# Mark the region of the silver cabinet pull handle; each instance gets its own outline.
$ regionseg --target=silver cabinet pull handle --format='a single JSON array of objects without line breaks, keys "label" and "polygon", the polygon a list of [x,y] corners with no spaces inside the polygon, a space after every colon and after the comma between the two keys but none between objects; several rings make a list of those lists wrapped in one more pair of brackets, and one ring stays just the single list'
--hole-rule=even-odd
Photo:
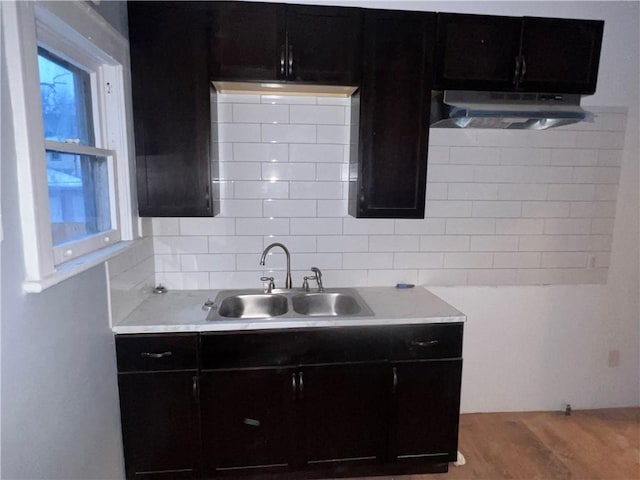
[{"label": "silver cabinet pull handle", "polygon": [[158,359],[161,358],[173,356],[171,351],[167,351],[165,352],[160,353],[156,353],[142,352],[140,355],[141,357]]},{"label": "silver cabinet pull handle", "polygon": [[281,46],[280,55],[280,73],[281,75],[285,75],[285,45],[283,45]]},{"label": "silver cabinet pull handle", "polygon": [[397,390],[398,379],[397,374],[397,369],[398,368],[394,367],[392,369],[393,376],[392,393],[395,394]]},{"label": "silver cabinet pull handle", "polygon": [[413,346],[423,347],[434,346],[438,344],[439,344],[439,340],[431,340],[429,341],[411,341],[410,345]]},{"label": "silver cabinet pull handle", "polygon": [[197,403],[198,397],[198,381],[197,376],[193,376],[192,379],[192,390],[194,398],[195,399]]},{"label": "silver cabinet pull handle", "polygon": [[520,82],[521,83],[523,81],[526,74],[527,68],[526,59],[523,55],[521,58],[522,63],[521,65]]},{"label": "silver cabinet pull handle", "polygon": [[292,390],[293,398],[295,401],[297,388],[296,381],[296,374],[294,373],[293,372],[291,376],[292,380]]},{"label": "silver cabinet pull handle", "polygon": [[293,46],[291,45],[289,45],[288,58],[288,63],[289,69],[288,74],[289,76],[293,75],[293,64],[294,60],[293,57]]},{"label": "silver cabinet pull handle", "polygon": [[513,84],[516,85],[518,82],[520,70],[521,63],[521,56],[519,55],[515,57],[515,68],[513,80]]},{"label": "silver cabinet pull handle", "polygon": [[304,384],[303,376],[303,372],[299,372],[299,388],[300,398],[303,398]]}]

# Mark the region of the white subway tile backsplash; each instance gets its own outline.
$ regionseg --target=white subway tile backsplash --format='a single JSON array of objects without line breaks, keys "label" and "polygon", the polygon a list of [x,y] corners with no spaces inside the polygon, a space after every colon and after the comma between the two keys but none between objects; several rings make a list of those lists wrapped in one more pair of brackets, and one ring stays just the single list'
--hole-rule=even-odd
[{"label": "white subway tile backsplash", "polygon": [[556,149],[551,151],[551,165],[556,166],[595,166],[598,162],[598,151],[591,149]]},{"label": "white subway tile backsplash", "polygon": [[419,250],[425,252],[438,252],[461,251],[469,251],[470,237],[465,235],[424,235],[420,237]]},{"label": "white subway tile backsplash", "polygon": [[343,233],[346,235],[358,234],[379,235],[394,234],[394,220],[390,219],[358,219],[350,217],[343,218]]},{"label": "white subway tile backsplash", "polygon": [[254,250],[260,252],[269,245],[276,242],[285,244],[288,249],[292,252],[314,253],[318,251],[316,237],[314,236],[277,235],[268,235],[263,237],[263,244],[260,249]]},{"label": "white subway tile backsplash", "polygon": [[283,217],[287,218],[292,217],[317,217],[317,200],[265,200],[263,206],[263,215],[266,217]]},{"label": "white subway tile backsplash", "polygon": [[471,252],[469,253],[444,253],[444,268],[492,268],[493,253],[481,253]]},{"label": "white subway tile backsplash", "polygon": [[404,253],[401,252],[393,254],[393,267],[397,269],[410,269],[415,268],[419,269],[438,268],[443,268],[444,254],[432,252],[427,253],[423,252],[417,253],[410,253],[408,252]]},{"label": "white subway tile backsplash", "polygon": [[222,218],[218,217],[214,218],[205,218],[207,217],[197,218],[180,218],[179,223],[180,235],[185,236],[198,236],[235,235],[235,220],[230,218]]},{"label": "white subway tile backsplash", "polygon": [[347,213],[347,202],[346,198],[343,200],[318,200],[318,217],[344,217]]},{"label": "white subway tile backsplash", "polygon": [[292,162],[326,163],[343,163],[344,161],[345,146],[341,145],[313,144],[291,144],[289,147],[289,154]]},{"label": "white subway tile backsplash", "polygon": [[154,236],[174,236],[180,234],[179,227],[179,218],[152,218],[152,231]]},{"label": "white subway tile backsplash", "polygon": [[341,235],[343,231],[343,218],[291,218],[291,235]]},{"label": "white subway tile backsplash", "polygon": [[[238,162],[256,162],[260,163],[275,162],[285,162],[289,161],[289,146],[286,144],[262,143],[234,143],[233,150],[232,160]],[[226,158],[221,155],[221,160]],[[233,179],[238,181],[238,178]]]},{"label": "white subway tile backsplash", "polygon": [[369,236],[365,235],[351,235],[347,236],[341,235],[321,235],[317,237],[318,244],[317,247],[317,252],[367,252],[369,249]]},{"label": "white subway tile backsplash", "polygon": [[227,199],[221,203],[221,208],[220,217],[227,217],[235,218],[239,217],[257,217],[262,215],[263,211],[262,204],[263,204],[262,200],[231,199]]},{"label": "white subway tile backsplash", "polygon": [[570,202],[534,201],[524,201],[522,204],[522,217],[536,217],[540,218],[563,217],[568,217],[570,214]]},{"label": "white subway tile backsplash", "polygon": [[441,219],[428,218],[424,219],[417,219],[413,220],[409,219],[399,219],[395,220],[395,234],[424,234],[431,235],[444,234],[445,232],[446,219]]},{"label": "white subway tile backsplash", "polygon": [[493,268],[491,269],[470,269],[467,273],[467,283],[470,285],[483,285],[487,286],[502,285],[512,285],[517,283],[518,273],[518,269],[507,269]]},{"label": "white subway tile backsplash", "polygon": [[622,162],[622,150],[616,150],[598,150],[598,154],[597,165],[601,166],[612,167],[620,166]]},{"label": "white subway tile backsplash", "polygon": [[289,182],[273,181],[237,181],[234,185],[234,196],[238,199],[285,199],[289,198]]},{"label": "white subway tile backsplash", "polygon": [[544,234],[586,234],[590,233],[591,223],[591,219],[545,219]]},{"label": "white subway tile backsplash", "polygon": [[458,219],[448,218],[446,221],[446,228],[445,230],[446,234],[450,234],[455,235],[459,234],[478,235],[493,234],[496,230],[496,219],[472,218]]},{"label": "white subway tile backsplash", "polygon": [[262,176],[263,180],[276,181],[288,180],[295,181],[314,180],[316,176],[316,165],[312,163],[266,163],[262,165]]},{"label": "white subway tile backsplash", "polygon": [[[271,242],[285,243],[292,253],[294,282],[298,285],[311,266],[318,266],[325,273],[325,286],[390,285],[400,282],[434,285],[534,285],[560,283],[604,283],[607,279],[626,119],[625,109],[601,109],[594,124],[578,124],[545,131],[434,129],[430,131],[425,219],[356,219],[347,215],[350,138],[350,99],[265,95],[218,95],[220,179],[213,179],[221,190],[221,216],[213,218],[154,219],[148,222],[153,234],[153,240],[155,277],[170,288],[224,288],[261,287],[260,276],[272,274],[279,286],[284,283],[285,257],[275,249],[264,267],[258,265],[260,253]],[[113,272],[125,269],[130,260],[112,263]],[[595,255],[595,268],[587,266],[589,255]],[[136,283],[147,281],[136,274]]]},{"label": "white subway tile backsplash", "polygon": [[[289,107],[285,105],[253,104],[233,104],[233,121],[239,123],[289,123]],[[295,123],[292,119],[292,123]]]},{"label": "white subway tile backsplash", "polygon": [[260,124],[220,123],[218,125],[218,138],[220,142],[261,142],[261,131]]},{"label": "white subway tile backsplash", "polygon": [[418,284],[437,286],[446,286],[467,285],[467,271],[460,269],[420,269],[418,272]]},{"label": "white subway tile backsplash", "polygon": [[343,182],[317,182],[291,182],[290,189],[290,199],[316,199],[320,200],[325,199],[339,199],[343,198]]},{"label": "white subway tile backsplash", "polygon": [[337,144],[348,145],[350,137],[350,130],[349,126],[335,125],[317,125],[317,142],[327,144]]},{"label": "white subway tile backsplash", "polygon": [[[451,183],[448,187],[448,193],[446,198],[453,200],[497,200],[499,184],[479,183]],[[438,185],[448,185],[445,183],[441,184],[435,184]]]},{"label": "white subway tile backsplash", "polygon": [[504,218],[516,218],[521,216],[522,206],[521,202],[507,201],[474,201],[472,208],[472,217],[479,217]]},{"label": "white subway tile backsplash", "polygon": [[430,200],[426,202],[425,209],[425,217],[443,217],[447,218],[460,217],[470,217],[472,212],[472,201],[439,200]]},{"label": "white subway tile backsplash", "polygon": [[547,268],[581,268],[587,266],[587,254],[584,252],[543,252],[541,266]]},{"label": "white subway tile backsplash", "polygon": [[209,237],[209,252],[212,254],[241,253],[261,252],[263,247],[262,236],[236,236],[231,235],[227,236],[213,236]]},{"label": "white subway tile backsplash", "polygon": [[545,200],[547,197],[548,186],[545,184],[497,184],[497,198],[500,200]]},{"label": "white subway tile backsplash", "polygon": [[201,272],[235,270],[236,266],[236,256],[232,254],[202,254],[200,255],[181,255],[181,271],[186,272]]},{"label": "white subway tile backsplash", "polygon": [[238,218],[236,221],[236,235],[289,235],[289,218]]},{"label": "white subway tile backsplash", "polygon": [[416,235],[396,235],[381,235],[371,236],[369,240],[369,250],[372,252],[415,252],[419,250],[419,237]]},{"label": "white subway tile backsplash", "polygon": [[367,286],[394,286],[399,283],[417,284],[418,280],[418,269],[407,269],[399,270],[395,269],[391,270],[380,270],[370,269],[368,272],[368,277]]},{"label": "white subway tile backsplash", "polygon": [[154,242],[153,242],[155,254],[181,254],[204,253],[208,253],[208,238],[205,236],[166,236],[162,237],[154,237]]},{"label": "white subway tile backsplash", "polygon": [[262,177],[262,164],[255,162],[221,162],[219,166],[219,175],[221,180],[228,180],[232,181],[241,180],[260,180]]},{"label": "white subway tile backsplash", "polygon": [[470,250],[478,252],[489,252],[518,251],[519,240],[519,236],[503,235],[475,235],[470,237]]},{"label": "white subway tile backsplash", "polygon": [[519,235],[542,234],[544,230],[544,219],[497,219],[495,225],[495,233],[499,235]]},{"label": "white subway tile backsplash", "polygon": [[279,143],[316,143],[316,125],[272,124],[261,124],[261,136],[256,141]]},{"label": "white subway tile backsplash", "polygon": [[500,149],[496,148],[478,147],[457,147],[454,146],[450,147],[449,164],[472,165],[496,165],[500,164]]},{"label": "white subway tile backsplash", "polygon": [[394,267],[393,253],[354,253],[348,252],[342,254],[342,268],[347,269],[390,269]]},{"label": "white subway tile backsplash", "polygon": [[345,107],[341,106],[311,105],[295,105],[290,107],[291,123],[303,124],[326,125],[343,125],[345,120]]},{"label": "white subway tile backsplash", "polygon": [[542,254],[538,252],[498,252],[494,254],[493,264],[494,268],[539,268]]}]

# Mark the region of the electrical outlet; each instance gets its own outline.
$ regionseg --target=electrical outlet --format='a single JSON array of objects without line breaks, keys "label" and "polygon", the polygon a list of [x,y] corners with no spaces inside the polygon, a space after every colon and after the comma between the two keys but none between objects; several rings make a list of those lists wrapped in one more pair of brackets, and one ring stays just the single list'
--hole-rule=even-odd
[{"label": "electrical outlet", "polygon": [[589,255],[588,258],[588,268],[592,269],[596,267],[596,256],[594,255]]},{"label": "electrical outlet", "polygon": [[618,350],[610,350],[608,354],[608,366],[611,367],[616,367],[620,365],[620,351]]}]

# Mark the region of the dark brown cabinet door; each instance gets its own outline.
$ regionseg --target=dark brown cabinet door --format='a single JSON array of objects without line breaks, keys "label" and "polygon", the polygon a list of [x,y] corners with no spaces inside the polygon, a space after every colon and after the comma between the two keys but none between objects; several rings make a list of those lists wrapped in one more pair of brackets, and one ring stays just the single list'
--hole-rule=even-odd
[{"label": "dark brown cabinet door", "polygon": [[360,9],[352,8],[301,6],[288,6],[286,11],[287,37],[287,53],[288,81],[345,85],[358,85],[360,78],[361,15]]},{"label": "dark brown cabinet door", "polygon": [[522,22],[521,18],[509,17],[459,14],[438,14],[438,31],[435,88],[444,89],[475,90],[491,90],[502,91],[514,89],[517,81],[516,64],[520,51],[520,42]]},{"label": "dark brown cabinet door", "polygon": [[375,462],[382,461],[386,447],[386,437],[390,378],[382,364],[355,364],[351,365],[338,365],[304,366],[299,371],[298,388],[301,434],[304,439],[304,450],[302,457],[310,468]]},{"label": "dark brown cabinet door", "polygon": [[211,474],[228,471],[263,473],[288,469],[293,459],[294,426],[296,385],[293,369],[255,369],[257,370],[205,371],[201,376],[201,412],[203,436],[202,441],[203,462],[205,473]]},{"label": "dark brown cabinet door", "polygon": [[128,3],[137,176],[139,215],[144,216],[210,216],[217,213],[214,209],[215,202],[212,193],[212,163],[217,155],[211,148],[212,126],[210,112],[210,91],[208,73],[208,17],[206,5],[196,2],[145,2]]},{"label": "dark brown cabinet door", "polygon": [[127,478],[196,478],[199,455],[198,447],[199,423],[197,406],[196,372],[119,373],[119,385],[124,451]]},{"label": "dark brown cabinet door", "polygon": [[213,2],[212,9],[211,60],[211,78],[215,80],[264,81],[284,80],[286,72],[285,29],[285,5],[237,2]]},{"label": "dark brown cabinet door", "polygon": [[520,88],[529,91],[540,91],[560,93],[573,93],[590,94],[595,92],[596,87],[604,21],[571,20],[544,18],[524,18],[523,23],[522,48],[523,61]]},{"label": "dark brown cabinet door", "polygon": [[394,381],[393,386],[391,436],[390,452],[393,459],[400,462],[440,461],[444,463],[454,461],[457,456],[459,413],[459,403],[462,360],[458,359],[445,360],[421,361],[403,363],[401,362],[392,363]]},{"label": "dark brown cabinet door", "polygon": [[377,10],[367,10],[364,15],[363,50],[363,71],[361,88],[352,101],[352,137],[359,140],[352,145],[351,158],[351,171],[356,174],[349,184],[349,214],[356,217],[383,218],[424,218],[429,117],[435,24],[435,14],[412,13]]}]

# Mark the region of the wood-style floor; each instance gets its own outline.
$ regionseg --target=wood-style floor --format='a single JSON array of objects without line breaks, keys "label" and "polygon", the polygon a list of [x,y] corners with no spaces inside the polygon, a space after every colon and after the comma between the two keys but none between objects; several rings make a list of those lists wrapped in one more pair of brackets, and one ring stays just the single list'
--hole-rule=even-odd
[{"label": "wood-style floor", "polygon": [[[478,479],[488,480],[515,479],[559,480],[563,479],[586,480],[640,480],[640,408],[611,409],[575,411],[569,416],[553,412],[478,414],[461,415],[459,442],[459,448],[466,459],[466,465],[458,467],[451,465],[447,474],[395,477],[399,480],[445,480]],[[392,477],[374,477],[379,480]]]}]

